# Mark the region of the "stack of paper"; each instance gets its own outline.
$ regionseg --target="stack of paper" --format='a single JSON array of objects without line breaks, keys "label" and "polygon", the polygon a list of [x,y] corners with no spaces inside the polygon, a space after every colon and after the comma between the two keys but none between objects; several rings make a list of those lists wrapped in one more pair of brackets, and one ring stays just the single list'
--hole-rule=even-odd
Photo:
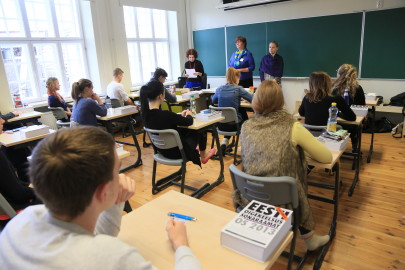
[{"label": "stack of paper", "polygon": [[20,130],[20,136],[24,138],[29,138],[45,134],[49,133],[49,127],[45,125],[34,125]]}]

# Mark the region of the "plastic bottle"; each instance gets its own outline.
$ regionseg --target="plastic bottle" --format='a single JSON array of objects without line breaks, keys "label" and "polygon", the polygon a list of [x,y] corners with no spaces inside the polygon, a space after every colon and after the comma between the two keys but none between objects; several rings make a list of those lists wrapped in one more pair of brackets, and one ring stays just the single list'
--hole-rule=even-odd
[{"label": "plastic bottle", "polygon": [[329,116],[327,124],[327,130],[330,131],[335,132],[336,130],[337,121],[338,109],[335,102],[334,101],[331,105],[331,106],[329,109]]},{"label": "plastic bottle", "polygon": [[191,112],[194,114],[192,115],[196,115],[196,102],[195,97],[196,96],[192,95],[190,97],[190,106]]},{"label": "plastic bottle", "polygon": [[105,103],[107,109],[113,108],[112,107],[112,105],[111,100],[109,96],[106,96]]},{"label": "plastic bottle", "polygon": [[349,96],[349,90],[347,89],[345,89],[344,94],[344,98],[347,104],[349,105],[350,101]]}]

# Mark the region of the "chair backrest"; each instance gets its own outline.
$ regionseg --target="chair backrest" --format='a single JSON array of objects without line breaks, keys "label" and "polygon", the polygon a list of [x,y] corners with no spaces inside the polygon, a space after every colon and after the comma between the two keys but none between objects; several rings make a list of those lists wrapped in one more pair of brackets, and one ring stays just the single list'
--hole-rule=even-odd
[{"label": "chair backrest", "polygon": [[202,80],[202,89],[207,89],[207,74],[205,73],[201,76]]},{"label": "chair backrest", "polygon": [[187,77],[178,77],[178,86],[175,87],[179,88],[183,88],[185,86],[187,79]]},{"label": "chair backrest", "polygon": [[0,214],[5,214],[12,218],[17,215],[16,211],[13,208],[3,196],[0,192]]},{"label": "chair backrest", "polygon": [[294,208],[297,208],[299,204],[298,197],[298,193],[296,183],[297,180],[289,176],[273,177],[262,177],[250,175],[243,172],[234,165],[233,164],[229,167],[234,189],[238,189],[242,196],[249,200],[255,200],[274,205],[290,205]]},{"label": "chair backrest", "polygon": [[228,123],[233,122],[238,123],[238,118],[237,113],[235,108],[231,107],[216,107],[211,105],[208,107],[212,110],[222,111],[222,116],[226,118],[219,123]]},{"label": "chair backrest", "polygon": [[52,112],[54,116],[57,120],[64,120],[62,119],[68,120],[68,117],[65,111],[62,107],[48,107],[49,110],[52,111]]},{"label": "chair backrest", "polygon": [[70,128],[77,127],[81,125],[77,122],[76,123],[72,117],[71,116],[70,123]]},{"label": "chair backrest", "polygon": [[161,149],[168,149],[172,148],[177,147],[181,150],[183,149],[183,146],[179,135],[177,131],[173,129],[157,130],[145,128],[144,129],[148,134],[150,138],[151,141],[156,148]]},{"label": "chair backrest", "polygon": [[111,98],[111,102],[112,108],[116,108],[124,106],[124,105],[121,100],[115,98]]}]

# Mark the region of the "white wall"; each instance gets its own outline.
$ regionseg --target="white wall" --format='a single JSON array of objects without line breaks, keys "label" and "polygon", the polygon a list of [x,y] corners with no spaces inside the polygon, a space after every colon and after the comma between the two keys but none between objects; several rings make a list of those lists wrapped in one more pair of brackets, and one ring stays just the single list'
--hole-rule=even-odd
[{"label": "white wall", "polygon": [[[279,3],[230,11],[217,10],[216,6],[222,1],[218,0],[190,0],[189,7],[188,19],[191,25],[189,33],[191,40],[192,36],[192,31],[235,25],[239,25],[262,22],[284,20],[299,18],[311,17],[358,12],[365,10],[376,10],[376,1],[372,0],[296,0],[283,3]],[[388,80],[362,79],[360,82],[366,92],[375,92],[383,96],[385,101],[389,101],[389,98],[397,94],[405,91],[405,80]],[[286,100],[286,108],[292,113],[295,106],[295,101],[302,99],[304,89],[308,88],[308,79],[298,79],[291,78],[282,80],[283,90]],[[385,9],[401,7],[405,6],[405,1],[401,0],[386,0],[382,2]],[[208,83],[215,87],[225,83],[225,79],[216,77],[208,77]],[[254,79],[254,86],[260,85],[260,80]],[[262,56],[256,56],[256,62],[259,62]],[[280,53],[282,56],[282,47],[280,47]],[[382,42],[382,52],[384,50]],[[205,59],[200,59],[203,63]]]}]

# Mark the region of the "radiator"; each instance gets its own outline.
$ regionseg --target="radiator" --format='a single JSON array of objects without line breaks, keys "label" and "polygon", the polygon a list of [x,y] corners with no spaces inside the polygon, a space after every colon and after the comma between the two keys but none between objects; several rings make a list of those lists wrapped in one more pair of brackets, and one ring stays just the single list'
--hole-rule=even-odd
[{"label": "radiator", "polygon": [[43,114],[39,120],[41,123],[48,126],[52,129],[56,130],[58,129],[56,123],[56,119],[53,114],[52,112],[47,112]]}]

